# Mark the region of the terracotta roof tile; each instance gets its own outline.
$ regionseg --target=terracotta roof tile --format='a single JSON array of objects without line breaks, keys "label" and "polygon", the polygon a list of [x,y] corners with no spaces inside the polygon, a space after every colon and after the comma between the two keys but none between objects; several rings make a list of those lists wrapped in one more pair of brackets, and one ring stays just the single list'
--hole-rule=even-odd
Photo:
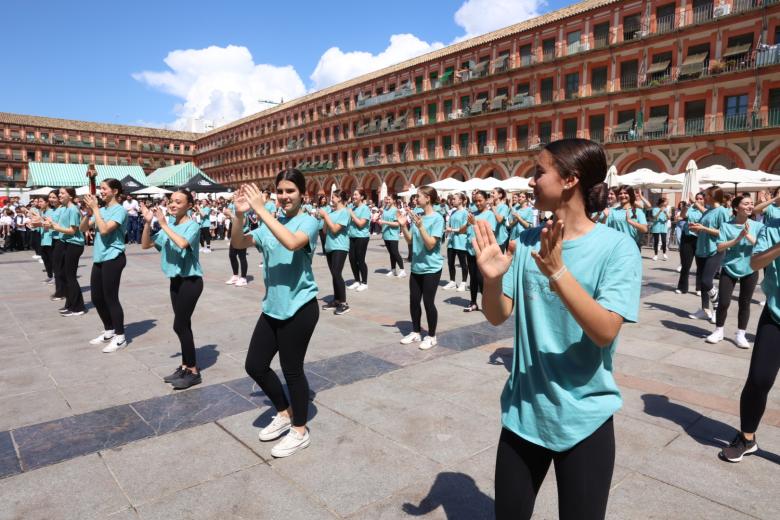
[{"label": "terracotta roof tile", "polygon": [[200,134],[126,125],[89,122],[19,114],[0,112],[0,123],[4,123],[25,126],[43,127],[52,129],[71,130],[99,133],[123,135],[167,139],[174,139],[188,141],[194,141]]}]

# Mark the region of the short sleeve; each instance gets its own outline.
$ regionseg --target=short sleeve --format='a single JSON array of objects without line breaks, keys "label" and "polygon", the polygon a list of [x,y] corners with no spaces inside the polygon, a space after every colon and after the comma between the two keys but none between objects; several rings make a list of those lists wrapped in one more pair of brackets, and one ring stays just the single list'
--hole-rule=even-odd
[{"label": "short sleeve", "polygon": [[429,235],[433,237],[440,238],[443,236],[444,228],[444,220],[439,215],[438,218],[435,218],[431,225],[430,229],[428,231]]},{"label": "short sleeve", "polygon": [[161,251],[163,247],[167,237],[166,233],[160,229],[152,238],[154,247],[157,251]]},{"label": "short sleeve", "polygon": [[187,225],[183,231],[184,238],[188,241],[190,249],[197,252],[199,245],[200,231],[199,227],[194,221],[190,221],[193,223]]},{"label": "short sleeve", "polygon": [[719,229],[719,234],[716,239],[716,243],[721,243],[726,242],[732,239],[731,233],[730,226],[726,225],[721,225]]},{"label": "short sleeve", "polygon": [[515,296],[514,292],[515,286],[515,280],[517,276],[517,265],[519,260],[519,256],[516,251],[514,256],[513,261],[508,270],[504,275],[502,279],[502,286],[503,294],[508,297],[514,300]]},{"label": "short sleeve", "polygon": [[120,227],[126,222],[127,216],[127,212],[121,206],[117,206],[118,209],[114,211],[108,220],[117,222]]},{"label": "short sleeve", "polygon": [[627,238],[621,237],[608,257],[608,263],[604,271],[603,278],[599,281],[594,297],[601,306],[620,315],[628,322],[637,322],[640,299],[642,272],[641,256],[635,243]]},{"label": "short sleeve", "polygon": [[81,215],[78,209],[74,208],[69,212],[68,223],[68,227],[74,226],[78,227],[80,224]]},{"label": "short sleeve", "polygon": [[638,211],[636,212],[637,216],[637,222],[641,224],[647,224],[647,220],[644,211]]},{"label": "short sleeve", "polygon": [[771,242],[768,231],[769,231],[769,226],[763,226],[759,232],[752,253],[754,255],[764,252],[771,248],[774,244]]},{"label": "short sleeve", "polygon": [[336,213],[335,223],[344,226],[348,226],[350,221],[350,216],[348,212],[344,210],[337,212],[333,212]]},{"label": "short sleeve", "polygon": [[309,239],[309,251],[312,252],[315,250],[317,242],[319,230],[317,219],[311,218],[305,218],[301,224],[298,230],[302,231],[306,234]]}]

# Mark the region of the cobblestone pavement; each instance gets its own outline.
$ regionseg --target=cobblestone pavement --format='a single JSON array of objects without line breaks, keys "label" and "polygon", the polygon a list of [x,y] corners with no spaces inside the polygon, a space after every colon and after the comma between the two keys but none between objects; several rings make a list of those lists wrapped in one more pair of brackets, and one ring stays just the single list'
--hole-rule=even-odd
[{"label": "cobblestone pavement", "polygon": [[[275,460],[270,455],[271,443],[259,443],[256,432],[273,415],[265,396],[245,375],[243,362],[263,294],[256,251],[249,254],[251,282],[246,289],[223,285],[230,274],[226,242],[217,241],[212,255],[202,255],[206,286],[192,321],[204,383],[176,395],[160,379],[180,362],[167,289],[156,255],[131,244],[121,292],[130,343],[127,349],[108,356],[87,342],[102,329],[94,308],[81,318],[60,318],[38,264],[26,253],[0,254],[0,519],[175,518],[385,519],[417,517],[472,520],[492,517],[495,450],[500,427],[498,398],[511,362],[512,328],[487,325],[480,313],[463,314],[469,293],[439,290],[439,346],[427,352],[397,342],[410,329],[407,280],[386,277],[388,258],[377,236],[369,246],[369,290],[347,293],[352,311],[342,317],[323,312],[308,353],[306,366],[312,390],[310,447],[292,457]],[[713,326],[686,317],[698,304],[694,295],[674,295],[676,254],[668,262],[651,262],[646,252],[640,323],[624,326],[614,368],[626,403],[616,416],[617,458],[608,512],[609,518],[780,518],[780,503],[776,497],[780,452],[780,391],[773,391],[758,437],[762,450],[737,465],[718,460],[717,450],[734,436],[738,420],[738,402],[751,354],[727,340],[713,346],[702,341]],[[555,480],[551,470],[537,500],[535,518],[558,518]],[[324,257],[316,255],[314,268],[322,299],[332,293]],[[87,303],[91,252],[88,247],[79,269]],[[758,291],[748,332],[753,332],[761,310]],[[734,334],[737,303],[727,323],[727,339]]]}]

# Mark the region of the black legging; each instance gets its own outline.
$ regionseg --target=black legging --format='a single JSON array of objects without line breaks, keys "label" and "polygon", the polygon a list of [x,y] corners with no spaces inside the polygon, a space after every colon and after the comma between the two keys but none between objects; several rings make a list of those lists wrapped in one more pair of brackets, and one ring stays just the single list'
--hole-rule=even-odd
[{"label": "black legging", "polygon": [[757,271],[747,276],[736,279],[723,270],[719,282],[719,290],[718,307],[716,313],[716,327],[723,327],[727,317],[733,291],[737,281],[740,285],[738,315],[738,330],[746,330],[749,321],[750,313],[750,304],[759,276]]},{"label": "black legging", "polygon": [[200,227],[200,246],[204,248],[204,242],[206,247],[210,248],[211,239],[210,228],[206,227]]},{"label": "black legging", "polygon": [[665,255],[667,251],[667,233],[663,233],[652,233],[653,238],[653,242],[654,254],[657,256],[658,252],[659,238],[662,245],[662,251]]},{"label": "black legging", "polygon": [[30,237],[32,247],[36,254],[36,255],[41,256],[41,234],[36,230],[29,230],[28,233]]},{"label": "black legging", "polygon": [[91,275],[91,298],[103,324],[105,330],[112,330],[118,335],[124,334],[124,312],[119,300],[119,290],[122,273],[126,265],[126,255],[122,252],[116,258],[106,261],[93,264]]},{"label": "black legging", "polygon": [[53,242],[52,267],[55,279],[55,297],[66,297],[66,285],[64,268],[64,264],[66,244],[63,240],[55,239]]},{"label": "black legging", "polygon": [[451,281],[455,281],[456,277],[456,272],[455,261],[457,256],[457,258],[461,267],[462,275],[462,282],[466,283],[468,276],[468,263],[466,251],[452,248],[447,249],[448,260],[449,278]]},{"label": "black legging", "polygon": [[428,327],[428,335],[435,337],[438,318],[438,314],[435,305],[435,297],[439,282],[441,278],[441,270],[435,273],[425,274],[411,273],[409,281],[410,293],[410,312],[412,320],[413,332],[417,333],[421,332],[421,321],[422,309],[419,301],[422,299],[425,309]]},{"label": "black legging", "polygon": [[[679,249],[681,268],[680,275],[678,281],[677,289],[683,293],[687,293],[689,288],[689,279],[690,269],[694,260],[697,237],[686,233],[683,233]],[[697,291],[700,291],[700,281],[697,274],[695,285]]]},{"label": "black legging", "polygon": [[238,249],[231,246],[229,248],[229,259],[233,275],[236,276],[239,274],[239,262],[240,264],[241,277],[246,278],[248,269],[247,254],[246,248]]},{"label": "black legging", "polygon": [[483,280],[481,272],[478,267],[476,257],[475,255],[468,254],[467,257],[468,270],[470,279],[470,294],[471,298],[470,305],[477,305],[477,295],[483,291]]},{"label": "black legging", "polygon": [[53,245],[48,245],[46,246],[41,246],[41,256],[43,260],[46,271],[47,276],[49,279],[53,278]]},{"label": "black legging", "polygon": [[710,298],[708,294],[714,286],[714,281],[715,275],[719,272],[724,254],[723,251],[712,256],[706,257],[702,257],[696,256],[696,263],[697,269],[696,278],[701,291],[701,304],[703,309],[709,309]]},{"label": "black legging", "polygon": [[334,297],[334,302],[346,303],[346,289],[342,274],[343,269],[348,253],[342,250],[334,250],[326,254],[327,263],[332,277]]},{"label": "black legging", "polygon": [[767,397],[774,384],[780,365],[780,325],[772,317],[769,309],[765,307],[758,324],[747,380],[741,394],[740,405],[741,431],[747,433],[755,433],[758,427],[766,407]]},{"label": "black legging", "polygon": [[349,240],[350,244],[349,253],[349,261],[354,280],[363,284],[367,284],[367,277],[368,269],[365,261],[369,242],[369,237],[351,237]]},{"label": "black legging", "polygon": [[66,293],[65,308],[72,312],[83,312],[85,308],[83,297],[77,276],[78,263],[84,249],[84,245],[66,244],[64,254],[64,265],[63,267],[65,279]]},{"label": "black legging", "polygon": [[601,519],[605,517],[615,458],[615,444],[613,419],[611,418],[589,436],[568,450],[559,453],[532,443],[506,429],[502,429],[497,451],[495,474],[495,511],[497,520],[514,520],[531,518],[538,492],[548,471],[551,461],[554,465],[558,492],[559,518],[580,520]]},{"label": "black legging", "polygon": [[401,270],[405,269],[404,268],[403,260],[400,254],[398,244],[399,246],[398,240],[384,240],[384,243],[389,253],[390,257],[391,270],[395,270],[397,266]]},{"label": "black legging", "polygon": [[320,242],[321,240],[321,245],[323,253],[325,252],[326,233],[324,229],[321,229],[319,232]]},{"label": "black legging", "polygon": [[[319,318],[319,310],[315,297],[300,308],[291,318],[280,320],[262,314],[258,320],[251,339],[245,363],[245,369],[248,375],[254,379],[273,404],[277,411],[285,411],[292,405],[292,424],[298,427],[306,425],[308,414],[309,388],[304,369],[304,360],[308,345]],[[280,363],[290,396],[288,401],[279,378],[270,366],[273,359],[278,351]]]},{"label": "black legging", "polygon": [[200,276],[184,277],[178,276],[170,279],[170,294],[174,315],[173,328],[180,341],[183,366],[192,367],[197,367],[195,345],[191,325],[191,318],[198,300],[203,290],[203,281]]}]

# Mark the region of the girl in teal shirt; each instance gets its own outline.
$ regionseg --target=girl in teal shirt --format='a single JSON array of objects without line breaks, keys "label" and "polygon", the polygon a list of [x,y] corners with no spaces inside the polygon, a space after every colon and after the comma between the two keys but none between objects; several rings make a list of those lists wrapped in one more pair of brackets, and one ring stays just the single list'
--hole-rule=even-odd
[{"label": "girl in teal shirt", "polygon": [[[170,383],[174,389],[185,389],[202,382],[202,377],[198,366],[191,324],[191,318],[203,289],[202,271],[199,261],[199,250],[200,226],[187,214],[194,207],[194,198],[190,191],[180,190],[173,193],[167,206],[169,221],[159,206],[153,214],[144,204],[141,209],[145,223],[142,234],[142,249],[149,249],[153,247],[161,253],[161,265],[163,273],[170,280],[169,289],[174,315],[173,328],[180,342],[183,363],[170,375],[164,378],[165,382]],[[161,229],[152,237],[151,224],[155,216]]]},{"label": "girl in teal shirt", "polygon": [[406,277],[403,261],[398,248],[399,237],[398,210],[394,204],[391,196],[386,196],[384,200],[384,205],[381,211],[381,216],[378,222],[382,229],[382,237],[390,257],[390,264],[391,268],[387,275],[388,276]]},{"label": "girl in teal shirt", "polygon": [[62,209],[56,222],[50,218],[46,220],[49,228],[58,232],[63,243],[62,262],[61,270],[64,276],[65,306],[58,311],[65,317],[82,315],[86,312],[83,297],[77,276],[78,263],[84,248],[84,236],[80,230],[81,214],[78,208],[73,201],[76,196],[75,189],[71,187],[64,187],[59,189],[58,195]]},{"label": "girl in teal shirt", "polygon": [[[697,240],[697,234],[690,229],[690,225],[699,222],[703,214],[698,207],[704,208],[704,193],[698,193],[682,210],[680,214],[680,218],[686,220],[682,230],[681,240],[679,248],[680,258],[680,274],[676,291],[677,294],[684,294],[688,292],[689,284],[689,277],[690,269],[695,257],[695,252]],[[700,290],[699,279],[697,276],[695,289],[698,293]]]},{"label": "girl in teal shirt", "polygon": [[493,201],[491,208],[496,220],[496,238],[505,252],[509,239],[509,218],[511,210],[506,201],[506,193],[503,188],[497,187],[492,191]]},{"label": "girl in teal shirt", "polygon": [[566,139],[548,144],[538,157],[535,175],[531,182],[539,211],[553,211],[556,222],[527,230],[503,254],[488,222],[476,222],[475,248],[484,283],[483,310],[488,321],[497,326],[514,314],[515,342],[511,373],[501,398],[503,428],[496,457],[495,500],[496,519],[531,518],[534,501],[551,463],[555,464],[560,518],[605,518],[615,455],[613,415],[623,403],[612,373],[614,351],[623,322],[638,320],[642,260],[632,237],[591,221],[589,215],[606,207],[606,155],[599,144],[581,139]]},{"label": "girl in teal shirt", "polygon": [[343,267],[349,251],[349,240],[347,232],[350,221],[350,216],[345,205],[349,199],[348,193],[344,191],[335,191],[331,197],[331,203],[332,211],[329,212],[320,207],[319,214],[323,220],[327,235],[325,243],[325,250],[327,262],[332,277],[334,298],[323,306],[323,310],[334,310],[334,314],[341,315],[350,311],[346,299],[346,288],[342,275]]},{"label": "girl in teal shirt", "polygon": [[[254,185],[243,185],[236,200],[236,215],[233,226],[240,225],[241,215],[252,206],[261,222],[259,227],[251,233],[243,235],[234,234],[232,240],[234,247],[247,247],[253,244],[264,257],[264,283],[266,290],[262,311],[251,338],[245,364],[247,372],[274,404],[276,413],[270,424],[261,429],[259,436],[260,441],[270,441],[286,435],[271,451],[273,457],[286,457],[310,445],[310,436],[306,427],[309,401],[309,388],[304,370],[304,359],[319,316],[317,301],[317,288],[312,269],[312,260],[316,246],[318,230],[317,220],[302,209],[303,194],[306,188],[303,174],[294,168],[279,173],[276,178],[276,195],[281,213],[277,220],[265,207],[266,195]],[[288,399],[277,375],[271,367],[271,362],[278,352],[289,393]]]},{"label": "girl in teal shirt", "polygon": [[[445,290],[456,289],[461,292],[465,292],[468,273],[467,246],[468,217],[469,213],[464,207],[467,201],[465,193],[455,193],[452,197],[454,208],[446,228],[446,232],[449,237],[447,248],[447,256],[450,282],[442,288]],[[455,263],[456,257],[461,267],[461,274],[462,280],[460,286],[456,281],[456,270]]]},{"label": "girl in teal shirt", "polygon": [[365,259],[370,238],[370,223],[371,213],[366,201],[366,194],[364,190],[358,189],[353,192],[352,198],[353,206],[347,209],[350,219],[348,230],[349,242],[349,260],[354,282],[347,288],[361,291],[366,290],[368,269]]},{"label": "girl in teal shirt", "polygon": [[774,191],[771,198],[755,205],[754,213],[763,215],[763,220],[768,221],[772,219],[780,218],[780,187],[774,189]]},{"label": "girl in teal shirt", "polygon": [[625,233],[635,240],[637,246],[641,251],[641,236],[648,231],[646,217],[643,211],[639,210],[635,207],[636,200],[636,196],[633,188],[628,186],[621,186],[618,192],[619,208],[604,209],[603,211],[606,216],[606,225],[621,232]]},{"label": "girl in teal shirt", "polygon": [[122,183],[115,179],[107,179],[100,183],[100,193],[105,205],[101,208],[96,197],[86,194],[83,199],[88,210],[80,225],[81,231],[85,232],[93,226],[97,232],[94,239],[93,254],[93,263],[90,282],[92,301],[103,324],[102,334],[89,342],[94,345],[109,343],[101,350],[105,353],[111,353],[123,348],[127,345],[124,332],[124,314],[119,298],[119,290],[122,272],[126,266],[125,245],[124,239],[127,226],[128,215],[119,200],[122,194]]},{"label": "girl in teal shirt", "polygon": [[657,207],[651,209],[652,224],[650,231],[653,236],[653,245],[654,251],[653,262],[658,259],[659,240],[661,242],[662,250],[662,257],[664,261],[668,260],[667,253],[667,235],[668,233],[667,226],[669,219],[669,212],[668,203],[666,198],[662,197],[658,199]]},{"label": "girl in teal shirt", "polygon": [[476,213],[471,213],[467,216],[469,225],[466,243],[468,256],[467,257],[470,285],[470,304],[462,311],[467,312],[478,311],[477,298],[479,293],[483,292],[483,282],[481,273],[477,265],[475,248],[473,247],[474,231],[475,225],[477,221],[483,220],[487,221],[495,233],[497,223],[494,213],[488,209],[488,201],[487,193],[480,190],[475,190],[473,197],[473,201],[476,207]]},{"label": "girl in teal shirt", "polygon": [[533,210],[530,206],[526,193],[517,193],[513,195],[513,205],[511,213],[510,230],[510,240],[514,240],[526,229],[533,227]]},{"label": "girl in teal shirt", "polygon": [[41,255],[46,272],[47,278],[44,283],[51,285],[55,282],[53,266],[53,255],[54,241],[53,237],[54,231],[50,228],[48,229],[44,227],[43,223],[46,218],[53,219],[55,214],[55,210],[59,205],[58,199],[55,191],[51,191],[46,198],[39,199],[39,216],[32,219],[31,223],[33,227],[38,227],[41,232]]}]

